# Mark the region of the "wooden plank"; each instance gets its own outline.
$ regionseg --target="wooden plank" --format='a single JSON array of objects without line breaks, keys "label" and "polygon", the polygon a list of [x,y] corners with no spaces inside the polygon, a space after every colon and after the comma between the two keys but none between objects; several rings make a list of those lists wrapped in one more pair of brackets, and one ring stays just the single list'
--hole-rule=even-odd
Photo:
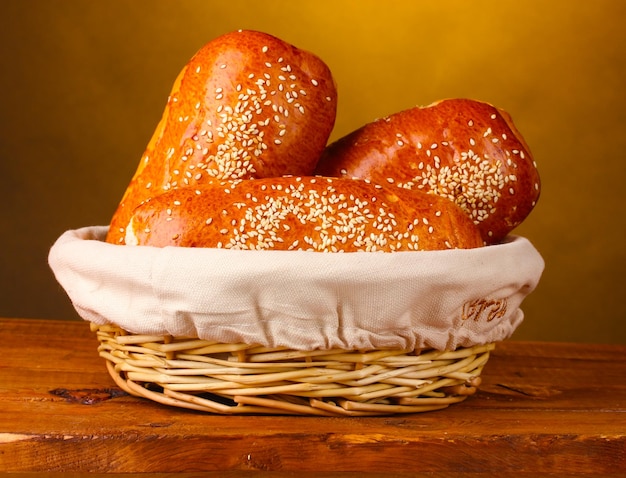
[{"label": "wooden plank", "polygon": [[4,345],[0,361],[0,471],[78,473],[191,473],[195,472],[234,473],[257,470],[269,473],[309,473],[322,476],[340,472],[363,474],[465,473],[487,474],[497,470],[499,474],[526,472],[539,476],[544,473],[606,475],[626,472],[626,346],[507,342],[499,345],[484,371],[481,391],[464,402],[441,411],[402,416],[354,418],[220,416],[166,407],[149,401],[115,393],[115,387],[96,351],[97,343],[86,324],[78,322],[0,319],[0,343]]}]

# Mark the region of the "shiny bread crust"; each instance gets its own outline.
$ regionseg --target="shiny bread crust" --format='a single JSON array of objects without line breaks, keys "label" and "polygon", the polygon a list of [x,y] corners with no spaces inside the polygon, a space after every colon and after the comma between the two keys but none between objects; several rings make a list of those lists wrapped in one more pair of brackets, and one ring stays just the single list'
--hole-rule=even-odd
[{"label": "shiny bread crust", "polygon": [[196,187],[211,178],[225,179],[252,178],[311,174],[327,142],[335,121],[337,97],[336,86],[328,66],[316,56],[265,33],[243,30],[226,34],[209,42],[196,53],[178,75],[167,101],[163,115],[141,159],[137,169],[112,219],[107,241],[123,245],[126,226],[134,208],[155,195],[180,187]]},{"label": "shiny bread crust", "polygon": [[298,250],[322,252],[382,252],[433,250],[481,247],[483,242],[475,225],[452,201],[432,194],[378,185],[362,180],[319,177],[282,177],[269,179],[217,181],[208,182],[197,188],[181,188],[156,196],[136,209],[127,228],[126,244],[161,247],[170,246],[222,248],[253,250]]},{"label": "shiny bread crust", "polygon": [[315,170],[316,174],[339,177],[358,177],[380,183],[392,183],[403,188],[422,190],[448,198],[460,206],[478,227],[485,242],[491,244],[499,242],[525,219],[534,207],[540,195],[540,180],[537,168],[527,144],[506,112],[487,103],[468,99],[449,99],[436,102],[426,107],[416,107],[390,115],[367,124],[339,139],[327,147]]}]

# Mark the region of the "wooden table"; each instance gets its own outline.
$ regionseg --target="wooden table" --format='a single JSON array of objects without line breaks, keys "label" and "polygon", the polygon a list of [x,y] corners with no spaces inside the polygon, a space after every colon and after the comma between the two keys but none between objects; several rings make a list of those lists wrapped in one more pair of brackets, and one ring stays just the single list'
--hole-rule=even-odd
[{"label": "wooden table", "polygon": [[169,407],[120,393],[96,352],[97,343],[86,322],[0,319],[0,472],[113,473],[174,473],[179,476],[208,472],[202,476],[247,476],[249,471],[261,471],[260,476],[415,476],[420,473],[439,477],[466,474],[475,476],[528,474],[534,476],[551,473],[601,476],[626,474],[626,346],[520,342],[511,341],[499,344],[486,366],[480,391],[463,402],[440,411],[418,414],[368,418],[287,417],[283,416],[219,416]]}]

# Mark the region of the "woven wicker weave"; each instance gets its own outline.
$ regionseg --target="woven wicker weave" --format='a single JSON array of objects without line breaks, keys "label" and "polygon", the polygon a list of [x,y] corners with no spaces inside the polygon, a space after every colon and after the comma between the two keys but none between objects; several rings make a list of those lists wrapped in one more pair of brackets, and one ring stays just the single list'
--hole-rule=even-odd
[{"label": "woven wicker weave", "polygon": [[163,404],[220,414],[280,414],[342,416],[386,415],[437,410],[462,401],[475,392],[480,383],[480,374],[495,344],[490,344],[448,351],[425,350],[421,351],[394,350],[358,351],[334,350],[301,351],[242,344],[224,344],[191,338],[178,338],[130,334],[116,326],[91,325],[100,342],[99,353],[106,361],[109,372],[118,385],[130,394],[147,398]]}]

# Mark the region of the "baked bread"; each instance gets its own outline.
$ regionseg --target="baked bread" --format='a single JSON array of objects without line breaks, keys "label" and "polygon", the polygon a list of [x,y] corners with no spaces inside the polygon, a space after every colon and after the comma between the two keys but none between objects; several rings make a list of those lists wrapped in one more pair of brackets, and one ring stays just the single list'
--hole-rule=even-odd
[{"label": "baked bread", "polygon": [[162,118],[112,219],[107,241],[123,245],[126,226],[135,207],[155,195],[174,188],[200,185],[210,177],[223,179],[272,177],[286,175],[310,175],[326,144],[335,120],[337,95],[334,81],[327,65],[315,55],[297,48],[271,35],[252,31],[237,31],[214,39],[199,50],[180,72],[170,93]]},{"label": "baked bread", "polygon": [[540,194],[540,178],[529,149],[507,113],[486,103],[467,99],[450,99],[437,102],[425,107],[415,107],[374,121],[341,138],[327,147],[316,169],[316,174],[328,176],[365,178],[378,183],[394,183],[403,188],[416,189],[440,195],[454,201],[477,225],[486,244],[498,243],[526,218],[536,204]]},{"label": "baked bread", "polygon": [[187,187],[169,191],[154,197],[136,209],[127,228],[126,241],[127,245],[203,247],[264,250],[299,250],[331,252],[440,250],[444,249],[481,247],[483,242],[474,223],[450,200],[420,191],[377,185],[367,181],[341,178],[303,177],[287,177],[251,180],[230,180],[205,182],[200,188]]}]

